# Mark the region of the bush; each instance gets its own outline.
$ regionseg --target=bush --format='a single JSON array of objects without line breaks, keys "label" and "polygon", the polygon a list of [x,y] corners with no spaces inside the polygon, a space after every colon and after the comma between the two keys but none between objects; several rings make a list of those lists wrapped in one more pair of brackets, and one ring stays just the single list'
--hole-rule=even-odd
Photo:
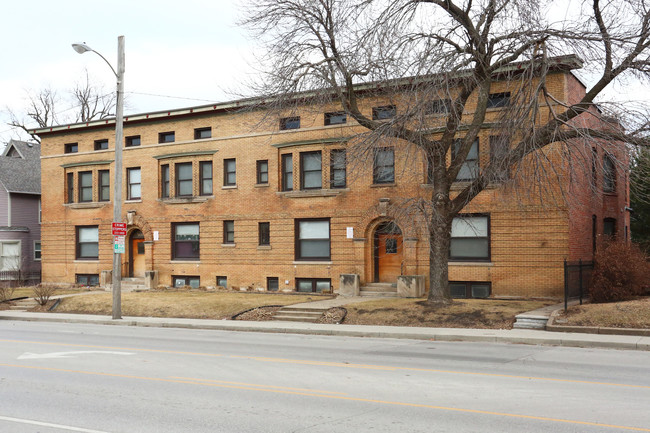
[{"label": "bush", "polygon": [[647,257],[636,244],[621,242],[610,242],[599,249],[596,254],[590,289],[591,300],[596,303],[615,302],[629,299],[635,296],[643,295],[646,289],[650,284],[650,264]]},{"label": "bush", "polygon": [[38,304],[42,306],[47,304],[50,298],[54,293],[56,289],[56,286],[44,284],[39,284],[33,288],[34,298]]},{"label": "bush", "polygon": [[3,302],[12,299],[13,294],[15,289],[11,286],[10,285],[6,287],[0,287],[0,302]]}]

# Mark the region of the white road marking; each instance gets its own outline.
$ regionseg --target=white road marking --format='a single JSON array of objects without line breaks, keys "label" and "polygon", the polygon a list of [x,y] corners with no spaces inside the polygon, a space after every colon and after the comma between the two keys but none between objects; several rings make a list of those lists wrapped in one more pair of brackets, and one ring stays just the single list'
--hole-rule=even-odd
[{"label": "white road marking", "polygon": [[67,358],[74,357],[78,355],[89,354],[98,354],[121,355],[134,355],[134,353],[127,352],[105,351],[72,351],[68,352],[53,352],[49,353],[39,354],[28,352],[24,353],[17,358],[18,360],[25,359],[46,359]]},{"label": "white road marking", "polygon": [[36,425],[44,427],[48,427],[70,431],[86,433],[108,433],[110,432],[96,430],[77,427],[63,425],[43,422],[32,420],[23,419],[1,416],[0,417],[0,421],[7,421],[26,424]]}]

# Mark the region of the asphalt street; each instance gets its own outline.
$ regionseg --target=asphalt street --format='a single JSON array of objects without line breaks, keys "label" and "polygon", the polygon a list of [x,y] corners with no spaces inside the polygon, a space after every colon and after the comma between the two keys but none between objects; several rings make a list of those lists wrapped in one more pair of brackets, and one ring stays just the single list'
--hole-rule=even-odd
[{"label": "asphalt street", "polygon": [[60,323],[0,321],[0,432],[266,432],[599,432],[650,431],[650,352],[636,351],[505,344],[448,342],[183,329],[148,328]]}]

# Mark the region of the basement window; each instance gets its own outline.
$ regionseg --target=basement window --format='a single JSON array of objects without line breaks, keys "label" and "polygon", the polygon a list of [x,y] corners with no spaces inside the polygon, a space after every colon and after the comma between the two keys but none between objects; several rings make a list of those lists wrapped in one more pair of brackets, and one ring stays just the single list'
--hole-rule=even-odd
[{"label": "basement window", "polygon": [[488,298],[491,293],[491,283],[487,282],[455,282],[450,281],[449,286],[452,298]]}]

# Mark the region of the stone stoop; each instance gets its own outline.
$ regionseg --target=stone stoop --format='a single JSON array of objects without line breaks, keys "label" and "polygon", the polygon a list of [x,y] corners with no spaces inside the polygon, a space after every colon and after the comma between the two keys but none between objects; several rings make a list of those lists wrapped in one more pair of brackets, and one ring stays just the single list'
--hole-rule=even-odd
[{"label": "stone stoop", "polygon": [[283,321],[304,322],[313,323],[318,321],[319,319],[329,308],[304,308],[287,306],[289,307],[283,307],[275,312],[272,318],[275,321]]},{"label": "stone stoop", "polygon": [[534,329],[545,330],[549,317],[541,315],[534,315],[523,313],[525,314],[520,314],[515,317],[516,320],[512,327],[515,329]]},{"label": "stone stoop", "polygon": [[122,278],[121,283],[121,290],[124,292],[140,291],[147,290],[145,283],[145,278]]},{"label": "stone stoop", "polygon": [[366,297],[398,297],[396,284],[388,283],[369,283],[364,286],[360,288],[359,296]]},{"label": "stone stoop", "polygon": [[20,300],[18,301],[14,301],[15,305],[10,306],[9,309],[13,311],[26,311],[39,305],[34,298],[29,298],[27,299]]}]

